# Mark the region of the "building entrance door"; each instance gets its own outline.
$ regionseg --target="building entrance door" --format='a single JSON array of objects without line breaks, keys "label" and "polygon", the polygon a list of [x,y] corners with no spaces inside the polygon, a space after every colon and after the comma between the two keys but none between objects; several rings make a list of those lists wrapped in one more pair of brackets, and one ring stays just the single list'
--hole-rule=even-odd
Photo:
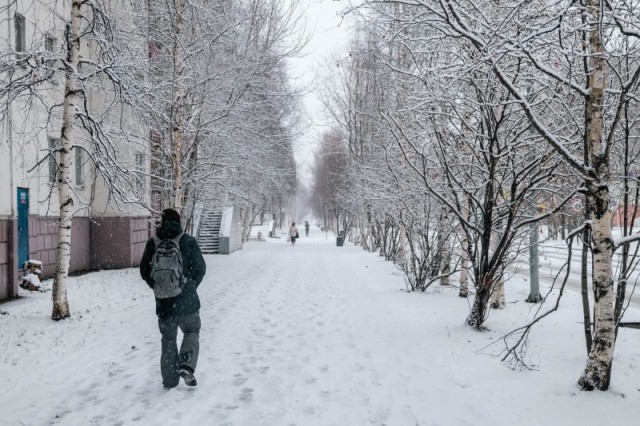
[{"label": "building entrance door", "polygon": [[28,188],[17,188],[17,210],[18,214],[17,223],[18,232],[17,236],[18,242],[18,249],[17,264],[18,268],[21,268],[23,263],[29,259],[29,224],[28,220],[29,216],[29,192]]}]

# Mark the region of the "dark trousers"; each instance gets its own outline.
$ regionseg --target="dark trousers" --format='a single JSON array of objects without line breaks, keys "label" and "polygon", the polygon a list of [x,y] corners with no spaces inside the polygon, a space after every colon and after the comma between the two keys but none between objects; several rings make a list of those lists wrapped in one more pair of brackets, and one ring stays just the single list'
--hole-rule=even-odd
[{"label": "dark trousers", "polygon": [[[201,321],[198,312],[187,316],[163,318],[158,318],[159,329],[162,336],[161,371],[164,387],[173,387],[178,384],[180,377],[178,372],[180,367],[188,367],[194,372],[197,364],[199,349],[199,333],[201,326]],[[183,333],[183,339],[180,346],[180,350],[178,353],[177,338],[177,334],[178,326]]]}]

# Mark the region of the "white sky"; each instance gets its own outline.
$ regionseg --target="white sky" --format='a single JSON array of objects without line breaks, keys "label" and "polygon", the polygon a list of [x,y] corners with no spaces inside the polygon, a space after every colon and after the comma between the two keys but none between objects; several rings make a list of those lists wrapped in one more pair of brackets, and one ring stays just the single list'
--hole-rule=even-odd
[{"label": "white sky", "polygon": [[303,51],[304,56],[289,60],[292,76],[296,78],[293,83],[298,87],[310,87],[303,99],[303,104],[306,111],[306,119],[310,125],[296,142],[294,146],[299,175],[304,183],[308,183],[310,176],[310,167],[313,157],[313,151],[319,136],[327,124],[323,122],[322,105],[319,96],[317,84],[315,77],[321,67],[333,53],[339,53],[345,47],[348,37],[348,22],[342,20],[340,13],[349,3],[344,0],[303,0],[303,5],[307,8],[306,15],[307,27],[312,39]]}]

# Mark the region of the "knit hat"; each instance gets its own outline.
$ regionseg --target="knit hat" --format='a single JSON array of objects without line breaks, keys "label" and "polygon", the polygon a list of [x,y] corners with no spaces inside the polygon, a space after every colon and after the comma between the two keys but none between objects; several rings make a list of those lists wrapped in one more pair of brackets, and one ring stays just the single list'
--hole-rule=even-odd
[{"label": "knit hat", "polygon": [[180,215],[176,210],[169,208],[162,211],[161,216],[162,222],[171,221],[180,221]]}]

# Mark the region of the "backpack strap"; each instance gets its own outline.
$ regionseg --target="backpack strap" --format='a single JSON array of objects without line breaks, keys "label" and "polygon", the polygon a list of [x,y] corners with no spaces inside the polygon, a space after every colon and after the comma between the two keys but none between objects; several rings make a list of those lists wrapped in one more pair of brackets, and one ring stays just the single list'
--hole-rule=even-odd
[{"label": "backpack strap", "polygon": [[181,240],[184,234],[185,233],[180,233],[179,235],[172,239],[175,243],[179,246]]},{"label": "backpack strap", "polygon": [[[182,257],[182,251],[180,246],[180,242],[184,234],[184,233],[179,234],[179,235],[172,239],[175,243],[177,245],[181,260],[182,264],[183,266],[184,264],[184,260]],[[181,279],[180,277],[181,283],[181,287],[185,286],[187,281],[186,282],[186,277],[184,274],[184,270],[182,270],[181,273]]]}]

